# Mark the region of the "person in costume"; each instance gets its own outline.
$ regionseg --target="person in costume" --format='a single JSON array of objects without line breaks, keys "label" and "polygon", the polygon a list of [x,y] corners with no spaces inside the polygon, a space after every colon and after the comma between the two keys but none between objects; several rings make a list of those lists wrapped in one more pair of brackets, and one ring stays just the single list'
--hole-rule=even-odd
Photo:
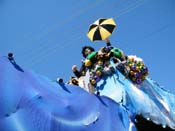
[{"label": "person in costume", "polygon": [[82,48],[82,52],[81,52],[85,60],[82,61],[82,64],[80,69],[79,71],[77,65],[73,65],[72,68],[72,70],[76,77],[79,78],[82,76],[85,76],[86,71],[86,67],[91,65],[91,62],[89,60],[85,61],[89,54],[90,55],[91,53],[91,56],[89,56],[91,59],[91,61],[93,56],[94,58],[95,53],[95,49],[93,47],[89,46],[85,46]]},{"label": "person in costume", "polygon": [[[77,65],[73,65],[72,68],[72,70],[76,77],[78,78],[85,75],[86,71],[86,67],[91,67],[93,62],[94,64],[96,61],[95,56],[97,53],[93,47],[89,46],[85,46],[83,47],[81,52],[84,58],[83,62],[82,60],[82,65],[79,71]],[[107,48],[104,48],[100,50],[104,50],[101,52],[106,52],[106,54],[109,53],[110,50]],[[110,48],[111,44],[109,40],[108,38],[106,41],[106,44],[108,48],[109,46]]]}]

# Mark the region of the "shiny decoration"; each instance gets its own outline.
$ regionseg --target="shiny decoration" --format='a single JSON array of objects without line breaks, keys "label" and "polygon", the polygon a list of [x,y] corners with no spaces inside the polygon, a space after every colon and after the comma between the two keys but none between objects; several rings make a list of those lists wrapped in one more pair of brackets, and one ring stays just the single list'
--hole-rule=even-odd
[{"label": "shiny decoration", "polygon": [[138,60],[136,56],[135,58],[133,57],[129,58],[128,57],[127,64],[130,69],[129,76],[129,77],[134,83],[139,85],[140,84],[143,82],[148,74],[148,68],[144,65],[143,61]]}]

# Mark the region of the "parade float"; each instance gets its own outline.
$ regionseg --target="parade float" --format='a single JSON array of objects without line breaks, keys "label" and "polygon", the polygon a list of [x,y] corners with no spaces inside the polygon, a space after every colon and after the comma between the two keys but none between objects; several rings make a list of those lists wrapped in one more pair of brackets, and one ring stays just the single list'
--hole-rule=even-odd
[{"label": "parade float", "polygon": [[[100,19],[96,21],[91,25],[87,34],[91,41],[98,41],[106,40],[107,45],[101,48],[97,51],[88,49],[82,64],[83,68],[81,71],[74,67],[73,71],[76,76],[71,77],[71,80],[67,82],[60,77],[54,81],[28,70],[24,69],[16,63],[12,53],[7,56],[0,56],[0,115],[0,129],[4,131],[14,130],[17,131],[46,131],[94,131],[98,130],[103,131],[142,131],[152,129],[161,131],[162,130],[175,130],[175,95],[163,88],[156,82],[149,78],[149,70],[142,58],[140,58],[134,55],[127,55],[120,49],[111,45],[108,38],[113,32],[116,25],[113,19],[109,18],[110,19]],[[143,119],[149,123],[142,123]]]}]

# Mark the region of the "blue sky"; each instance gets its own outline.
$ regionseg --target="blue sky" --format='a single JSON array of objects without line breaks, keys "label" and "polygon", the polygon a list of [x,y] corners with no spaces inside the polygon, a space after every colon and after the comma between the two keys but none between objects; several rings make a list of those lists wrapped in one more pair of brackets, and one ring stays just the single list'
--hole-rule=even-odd
[{"label": "blue sky", "polygon": [[97,49],[105,45],[105,42],[91,42],[86,35],[89,25],[97,19],[102,17],[105,18],[111,17],[115,19],[118,26],[110,38],[112,45],[120,48],[128,55],[136,55],[144,59],[145,64],[148,66],[150,73],[150,77],[161,85],[165,86],[165,88],[175,93],[175,88],[174,84],[175,80],[174,73],[175,75],[175,34],[175,0],[78,0],[18,0],[0,0],[0,54],[5,55],[9,52],[14,52],[17,63],[26,69],[32,70],[38,73],[46,76],[54,80],[57,76],[62,77],[67,81],[73,73],[70,71],[73,64],[80,66],[82,57],[80,53],[83,45],[90,45]]}]

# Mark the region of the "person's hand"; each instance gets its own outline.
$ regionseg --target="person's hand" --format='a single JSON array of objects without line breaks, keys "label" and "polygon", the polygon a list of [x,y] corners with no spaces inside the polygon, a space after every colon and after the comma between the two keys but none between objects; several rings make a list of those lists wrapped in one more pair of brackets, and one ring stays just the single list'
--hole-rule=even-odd
[{"label": "person's hand", "polygon": [[111,46],[111,44],[108,38],[106,38],[106,44],[107,46]]},{"label": "person's hand", "polygon": [[72,71],[75,72],[77,71],[77,65],[73,65],[72,67]]},{"label": "person's hand", "polygon": [[106,43],[110,43],[109,39],[107,37],[106,39]]}]

